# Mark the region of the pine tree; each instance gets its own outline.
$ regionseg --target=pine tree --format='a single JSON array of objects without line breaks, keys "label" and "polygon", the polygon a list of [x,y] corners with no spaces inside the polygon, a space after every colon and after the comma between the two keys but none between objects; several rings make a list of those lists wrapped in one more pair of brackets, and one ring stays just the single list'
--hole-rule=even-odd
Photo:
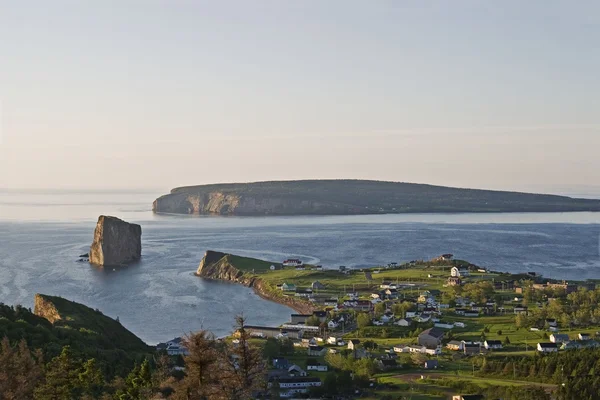
[{"label": "pine tree", "polygon": [[54,358],[46,365],[45,376],[45,382],[35,390],[34,397],[37,400],[71,399],[75,396],[75,392],[78,387],[77,383],[80,366],[74,358],[71,351],[70,346],[64,346],[60,355]]}]

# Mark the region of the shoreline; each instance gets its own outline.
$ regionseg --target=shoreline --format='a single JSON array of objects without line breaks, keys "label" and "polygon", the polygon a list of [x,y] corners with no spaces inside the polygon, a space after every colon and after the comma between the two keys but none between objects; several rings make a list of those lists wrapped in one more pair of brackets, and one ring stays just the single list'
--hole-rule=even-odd
[{"label": "shoreline", "polygon": [[209,277],[194,273],[195,276],[204,279],[226,283],[241,285],[245,287],[252,288],[254,293],[263,300],[269,301],[289,308],[299,314],[311,314],[314,311],[318,308],[313,306],[309,303],[287,297],[283,297],[286,301],[280,301],[279,297],[269,295],[262,289],[263,281],[259,278],[251,278],[249,282],[225,279]]}]

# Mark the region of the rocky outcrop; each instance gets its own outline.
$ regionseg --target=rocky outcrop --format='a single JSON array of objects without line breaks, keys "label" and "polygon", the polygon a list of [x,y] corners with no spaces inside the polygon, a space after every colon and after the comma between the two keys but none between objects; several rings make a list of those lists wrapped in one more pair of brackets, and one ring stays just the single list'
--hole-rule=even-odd
[{"label": "rocky outcrop", "polygon": [[250,274],[246,274],[241,270],[235,267],[229,254],[208,250],[202,259],[197,270],[196,275],[204,278],[225,281],[240,284],[254,289],[255,293],[264,299],[276,302],[289,307],[293,309],[299,313],[308,314],[312,313],[316,309],[312,304],[307,301],[292,297],[285,296],[280,292],[273,289],[268,283],[257,277]]},{"label": "rocky outcrop", "polygon": [[50,297],[40,294],[35,294],[34,303],[34,314],[41,317],[45,318],[53,324],[58,321],[62,319],[61,315],[52,301]]},{"label": "rocky outcrop", "polygon": [[142,233],[140,225],[128,223],[118,218],[109,216],[100,216],[95,229],[93,242],[91,246],[89,255],[90,263],[102,266],[120,266],[140,259],[141,255],[141,235]]}]

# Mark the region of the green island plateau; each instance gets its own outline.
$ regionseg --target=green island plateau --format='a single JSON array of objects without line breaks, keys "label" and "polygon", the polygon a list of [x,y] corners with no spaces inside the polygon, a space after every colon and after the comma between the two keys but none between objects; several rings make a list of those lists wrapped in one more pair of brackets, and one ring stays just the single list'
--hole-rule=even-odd
[{"label": "green island plateau", "polygon": [[232,215],[258,216],[263,215],[345,215],[413,213],[504,212],[556,212],[579,211],[600,211],[600,200],[572,198],[564,196],[488,190],[468,189],[410,183],[363,180],[299,180],[295,181],[277,181],[245,183],[215,184],[179,187],[153,201],[153,211],[157,213]]}]

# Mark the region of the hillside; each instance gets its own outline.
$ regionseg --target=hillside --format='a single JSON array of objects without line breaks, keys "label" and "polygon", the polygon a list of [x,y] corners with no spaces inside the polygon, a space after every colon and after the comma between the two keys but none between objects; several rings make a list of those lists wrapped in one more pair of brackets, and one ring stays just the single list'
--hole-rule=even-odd
[{"label": "hillside", "polygon": [[421,184],[359,180],[306,180],[302,181],[281,181],[203,185],[174,188],[171,193],[160,197],[154,201],[153,211],[159,213],[235,215],[344,215],[398,213],[489,212],[554,212],[577,211],[600,211],[600,200],[578,199],[563,196],[499,191],[454,188]]},{"label": "hillside", "polygon": [[131,369],[135,363],[152,356],[154,350],[118,322],[104,315],[98,310],[94,310],[84,305],[58,297],[36,294],[35,299],[35,307],[34,312],[19,306],[11,307],[0,303],[0,338],[7,337],[13,344],[24,338],[31,349],[41,349],[46,360],[59,355],[63,346],[69,345],[76,354],[85,358],[95,358],[107,375],[121,374]]}]

